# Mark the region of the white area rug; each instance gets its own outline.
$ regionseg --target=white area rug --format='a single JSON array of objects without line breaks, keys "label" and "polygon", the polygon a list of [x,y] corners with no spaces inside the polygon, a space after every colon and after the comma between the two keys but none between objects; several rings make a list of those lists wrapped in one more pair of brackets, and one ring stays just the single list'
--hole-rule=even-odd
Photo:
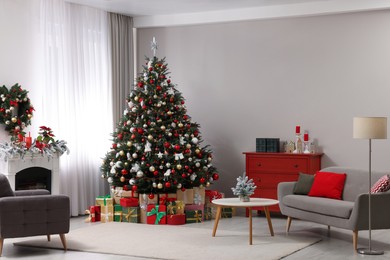
[{"label": "white area rug", "polygon": [[[253,229],[253,245],[249,245],[249,235],[248,230],[238,231],[223,230],[221,221],[215,237],[212,237],[212,228],[199,228],[189,227],[189,225],[202,225],[200,224],[188,224],[183,226],[138,224],[113,222],[109,223],[94,223],[82,228],[72,230],[66,235],[68,250],[123,255],[156,259],[197,259],[222,259],[226,260],[233,259],[260,259],[264,260],[271,259],[279,259],[301,249],[319,241],[320,239],[300,234],[292,234],[288,235],[275,233],[274,237],[270,236],[269,231]],[[17,243],[14,245],[63,249],[58,235],[53,235],[49,243],[45,236],[33,237]],[[225,221],[223,225],[229,225]]]}]

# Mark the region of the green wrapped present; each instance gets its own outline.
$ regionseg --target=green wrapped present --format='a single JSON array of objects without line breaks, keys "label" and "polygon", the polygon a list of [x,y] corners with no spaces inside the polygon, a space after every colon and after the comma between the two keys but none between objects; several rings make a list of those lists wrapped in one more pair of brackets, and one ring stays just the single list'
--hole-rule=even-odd
[{"label": "green wrapped present", "polygon": [[141,222],[140,221],[140,208],[138,207],[123,207],[122,212],[123,217],[122,218],[122,222],[137,223]]},{"label": "green wrapped present", "polygon": [[222,218],[232,218],[233,214],[233,208],[222,208],[221,217]]},{"label": "green wrapped present", "polygon": [[122,208],[122,206],[120,205],[114,205],[114,222],[122,222],[123,213]]},{"label": "green wrapped present", "polygon": [[186,219],[186,223],[201,223],[202,221],[202,215],[203,211],[201,210],[187,210],[185,211]]}]

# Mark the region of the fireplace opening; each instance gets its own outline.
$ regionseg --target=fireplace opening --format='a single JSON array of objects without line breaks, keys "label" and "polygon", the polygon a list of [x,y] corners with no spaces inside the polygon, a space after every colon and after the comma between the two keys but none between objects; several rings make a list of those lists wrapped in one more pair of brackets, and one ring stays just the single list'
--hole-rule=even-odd
[{"label": "fireplace opening", "polygon": [[51,170],[45,169],[47,168],[37,167],[31,167],[20,171],[16,173],[15,180],[15,190],[24,190],[41,189],[45,189],[49,191],[51,194]]}]

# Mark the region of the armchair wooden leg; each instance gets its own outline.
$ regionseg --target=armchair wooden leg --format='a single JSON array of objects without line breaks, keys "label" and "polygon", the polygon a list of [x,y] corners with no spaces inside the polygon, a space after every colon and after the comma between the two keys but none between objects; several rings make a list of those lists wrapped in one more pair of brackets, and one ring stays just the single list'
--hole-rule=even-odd
[{"label": "armchair wooden leg", "polygon": [[2,254],[2,252],[4,239],[2,238],[0,238],[0,258]]},{"label": "armchair wooden leg", "polygon": [[355,251],[357,250],[358,238],[358,230],[354,230],[353,233],[353,246]]},{"label": "armchair wooden leg", "polygon": [[51,240],[50,235],[47,235],[47,239],[50,243]]},{"label": "armchair wooden leg", "polygon": [[288,216],[287,219],[286,231],[288,234],[291,224],[292,218]]},{"label": "armchair wooden leg", "polygon": [[59,234],[61,241],[63,245],[65,251],[67,251],[67,246],[66,241],[65,234]]}]

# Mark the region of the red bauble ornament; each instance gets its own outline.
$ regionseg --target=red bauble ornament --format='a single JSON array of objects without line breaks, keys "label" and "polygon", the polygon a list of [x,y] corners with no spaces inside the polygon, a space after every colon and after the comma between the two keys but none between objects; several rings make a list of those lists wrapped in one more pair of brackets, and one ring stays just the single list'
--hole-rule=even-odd
[{"label": "red bauble ornament", "polygon": [[199,132],[198,131],[194,131],[193,135],[194,133],[194,136],[198,136]]},{"label": "red bauble ornament", "polygon": [[171,183],[170,182],[166,182],[165,185],[166,188],[170,188],[171,187]]},{"label": "red bauble ornament", "polygon": [[141,128],[138,128],[137,131],[139,134],[143,134],[144,132],[145,131]]},{"label": "red bauble ornament", "polygon": [[203,157],[202,153],[200,153],[196,156],[198,156],[198,158],[202,158]]},{"label": "red bauble ornament", "polygon": [[185,165],[185,169],[188,170],[189,168],[189,166],[187,165]]},{"label": "red bauble ornament", "polygon": [[154,84],[154,80],[152,79],[148,82],[150,82],[150,84]]},{"label": "red bauble ornament", "polygon": [[138,187],[135,185],[132,186],[132,191],[135,191],[133,192],[137,191]]},{"label": "red bauble ornament", "polygon": [[186,178],[187,176],[184,172],[182,175],[182,178]]},{"label": "red bauble ornament", "polygon": [[169,148],[170,147],[170,143],[169,142],[165,142],[164,145],[165,148]]},{"label": "red bauble ornament", "polygon": [[174,134],[175,137],[179,137],[179,135],[176,131]]},{"label": "red bauble ornament", "polygon": [[183,186],[181,189],[182,193],[183,192],[186,190]]},{"label": "red bauble ornament", "polygon": [[181,102],[182,105],[186,103],[185,102],[183,99]]},{"label": "red bauble ornament", "polygon": [[159,86],[156,87],[157,91],[161,91],[162,87],[161,89],[161,86],[157,85]]},{"label": "red bauble ornament", "polygon": [[183,152],[186,154],[190,153],[190,151],[191,150],[187,149]]},{"label": "red bauble ornament", "polygon": [[131,136],[131,139],[135,139],[136,137],[135,133],[134,135],[133,133]]},{"label": "red bauble ornament", "polygon": [[203,183],[201,184],[205,183],[205,178],[203,177],[200,178],[200,183]]},{"label": "red bauble ornament", "polygon": [[178,120],[176,119],[174,119],[174,123],[178,123]]},{"label": "red bauble ornament", "polygon": [[167,94],[166,92],[165,94],[164,92],[163,97],[166,98]]},{"label": "red bauble ornament", "polygon": [[144,109],[147,109],[147,107],[148,106],[144,105],[143,104],[142,109],[146,110]]},{"label": "red bauble ornament", "polygon": [[167,81],[168,85],[171,81],[169,78]]},{"label": "red bauble ornament", "polygon": [[143,83],[142,82],[138,82],[137,86],[140,88],[143,88]]},{"label": "red bauble ornament", "polygon": [[142,161],[146,161],[144,160],[147,158],[143,157],[141,159]]},{"label": "red bauble ornament", "polygon": [[123,188],[123,190],[128,191],[129,189],[128,185],[124,185]]},{"label": "red bauble ornament", "polygon": [[[179,151],[180,149],[180,145],[175,145],[174,149],[175,147],[175,150]],[[175,135],[177,134],[178,135],[176,132]]]},{"label": "red bauble ornament", "polygon": [[128,171],[126,169],[122,169],[121,171],[122,175],[124,175],[128,174]]},{"label": "red bauble ornament", "polygon": [[218,180],[219,178],[219,177],[218,173],[214,173],[212,176],[213,180]]},{"label": "red bauble ornament", "polygon": [[173,174],[175,174],[176,170],[175,172],[175,169],[172,169],[171,172]]},{"label": "red bauble ornament", "polygon": [[154,199],[155,195],[152,193],[148,195],[149,199],[152,199],[150,200]]},{"label": "red bauble ornament", "polygon": [[185,114],[183,117],[184,120],[187,120],[188,118],[187,114],[186,116]]},{"label": "red bauble ornament", "polygon": [[117,148],[117,144],[115,143],[113,143],[112,146],[113,149],[116,149]]},{"label": "red bauble ornament", "polygon": [[118,139],[122,140],[123,136],[122,134],[118,134],[117,137]]},{"label": "red bauble ornament", "polygon": [[154,176],[156,176],[158,175],[158,171],[156,171],[158,170],[154,171],[153,175],[154,173]]},{"label": "red bauble ornament", "polygon": [[153,71],[153,67],[149,67],[149,71]]}]

